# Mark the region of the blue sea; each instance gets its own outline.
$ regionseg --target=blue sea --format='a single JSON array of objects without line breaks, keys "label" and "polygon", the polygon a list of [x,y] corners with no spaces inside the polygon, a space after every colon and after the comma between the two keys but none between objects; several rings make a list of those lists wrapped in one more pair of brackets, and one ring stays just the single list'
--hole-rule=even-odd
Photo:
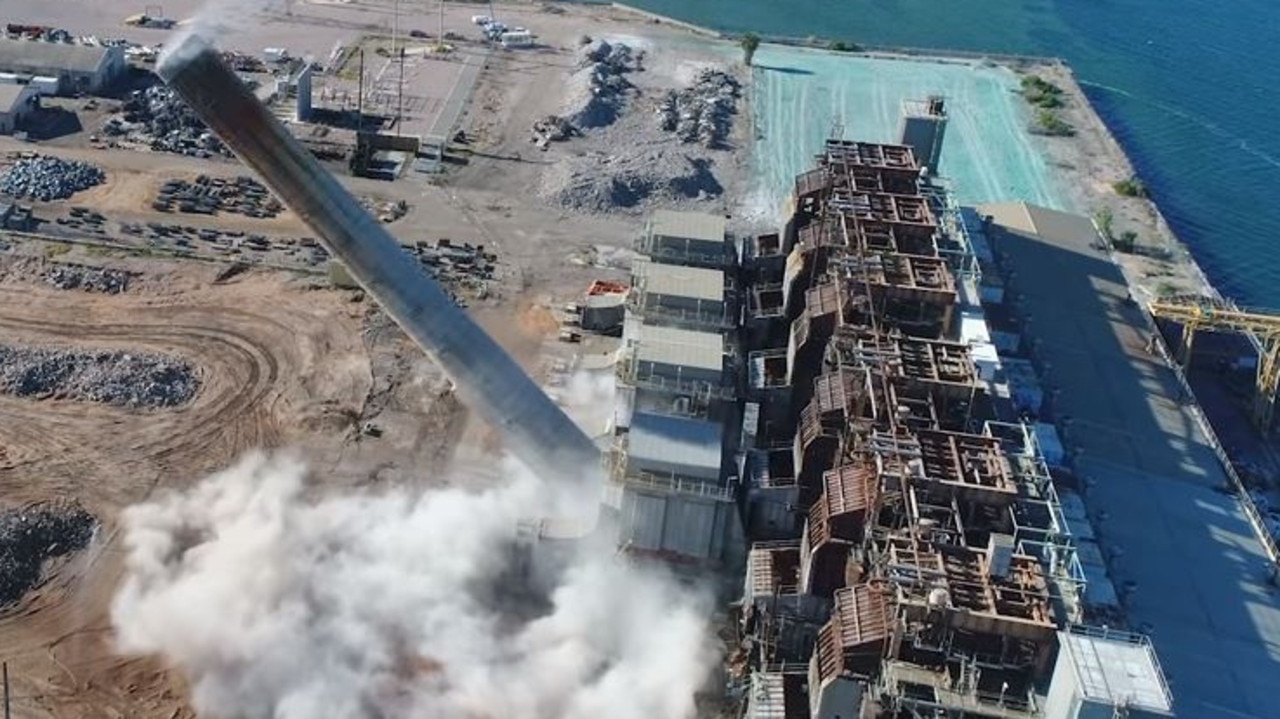
[{"label": "blue sea", "polygon": [[1125,148],[1169,222],[1220,291],[1248,305],[1280,307],[1280,95],[1275,84],[1280,75],[1280,6],[1269,0],[853,0],[631,0],[640,8],[725,31],[839,39],[855,43],[942,48],[1064,57],[1071,64],[1094,105]]}]

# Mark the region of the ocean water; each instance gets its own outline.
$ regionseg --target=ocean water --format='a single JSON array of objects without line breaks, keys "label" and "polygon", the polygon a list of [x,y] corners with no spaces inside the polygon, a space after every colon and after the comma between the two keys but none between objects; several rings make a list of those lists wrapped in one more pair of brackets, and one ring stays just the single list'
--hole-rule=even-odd
[{"label": "ocean water", "polygon": [[1057,56],[1070,62],[1095,106],[1121,142],[1173,228],[1221,291],[1249,305],[1280,307],[1280,94],[1276,87],[1280,63],[1275,47],[1280,37],[1280,7],[1272,0],[1179,0],[1173,3],[1150,0],[811,0],[631,0],[644,9],[726,31],[834,38],[870,44],[928,47]]},{"label": "ocean water", "polygon": [[1081,210],[1067,205],[1068,199],[1028,131],[1031,115],[1019,93],[1019,77],[1007,69],[968,63],[853,58],[828,52],[768,45],[758,51],[753,70],[756,167],[760,172],[747,203],[746,214],[764,220],[779,220],[795,175],[812,168],[814,153],[833,132],[850,139],[895,143],[899,137],[902,102],[938,93],[947,98],[949,120],[939,172],[951,182],[957,201],[973,204],[1019,198],[1057,209]]}]

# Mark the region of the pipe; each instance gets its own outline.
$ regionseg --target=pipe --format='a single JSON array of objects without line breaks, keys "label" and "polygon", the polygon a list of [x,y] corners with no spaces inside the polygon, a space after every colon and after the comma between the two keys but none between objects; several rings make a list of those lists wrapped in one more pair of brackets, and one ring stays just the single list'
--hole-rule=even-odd
[{"label": "pipe", "polygon": [[598,497],[603,480],[601,451],[528,376],[499,345],[461,310],[434,280],[427,276],[383,226],[369,215],[257,99],[222,60],[212,45],[200,36],[191,33],[166,49],[156,70],[222,140],[316,233],[325,247],[344,264],[351,275],[423,350],[433,357],[453,381],[462,399],[501,432],[506,448],[546,481],[571,492],[575,500]]}]

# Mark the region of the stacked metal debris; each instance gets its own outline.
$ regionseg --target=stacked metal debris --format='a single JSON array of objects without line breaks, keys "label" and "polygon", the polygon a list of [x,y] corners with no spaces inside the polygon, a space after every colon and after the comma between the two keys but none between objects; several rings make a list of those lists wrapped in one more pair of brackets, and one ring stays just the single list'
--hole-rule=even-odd
[{"label": "stacked metal debris", "polygon": [[455,245],[451,240],[443,238],[433,245],[430,241],[420,241],[406,250],[411,252],[429,275],[441,282],[459,305],[463,304],[457,294],[457,290],[465,290],[481,298],[487,297],[489,290],[489,282],[495,278],[497,259],[496,254],[487,251],[485,246],[466,243]]},{"label": "stacked metal debris", "polygon": [[21,159],[0,173],[0,194],[18,198],[24,197],[44,201],[69,198],[75,193],[100,184],[105,180],[105,174],[100,168],[85,162],[38,155]]},{"label": "stacked metal debris", "polygon": [[135,91],[123,105],[121,117],[112,117],[103,127],[104,134],[115,136],[130,136],[147,143],[154,150],[205,158],[215,155],[231,157],[231,153],[190,109],[182,99],[166,86],[158,85],[139,91]]},{"label": "stacked metal debris", "polygon": [[170,180],[162,185],[152,206],[155,210],[167,212],[175,208],[184,213],[212,214],[222,211],[258,218],[274,218],[284,207],[261,183],[245,175],[230,179],[200,175],[192,182],[181,180]]},{"label": "stacked metal debris", "polygon": [[55,398],[94,402],[132,408],[158,408],[179,406],[191,400],[199,389],[199,379],[191,366],[180,360],[159,355],[135,354],[118,351],[73,351],[0,345],[0,390],[14,395],[39,399]]},{"label": "stacked metal debris", "polygon": [[40,582],[44,562],[84,548],[92,538],[96,525],[96,519],[79,505],[46,504],[0,511],[0,607],[15,603]]},{"label": "stacked metal debris", "polygon": [[557,115],[549,115],[534,122],[532,126],[533,135],[532,140],[539,148],[545,149],[549,142],[567,140],[581,133],[568,119]]},{"label": "stacked metal debris", "polygon": [[676,132],[683,143],[699,142],[709,148],[721,147],[730,132],[741,90],[740,84],[734,77],[720,70],[703,69],[690,87],[680,91],[670,90],[660,102],[657,111],[658,122],[661,129],[668,132]]},{"label": "stacked metal debris", "polygon": [[92,292],[99,292],[109,294],[118,294],[126,291],[130,276],[127,271],[72,264],[54,264],[46,269],[43,276],[47,283],[59,289],[68,290],[76,289]]}]

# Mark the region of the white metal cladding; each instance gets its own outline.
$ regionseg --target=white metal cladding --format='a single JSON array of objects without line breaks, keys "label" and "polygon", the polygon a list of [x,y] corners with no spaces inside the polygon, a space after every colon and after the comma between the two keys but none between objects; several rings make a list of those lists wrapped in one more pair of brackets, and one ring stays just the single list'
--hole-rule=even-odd
[{"label": "white metal cladding", "polygon": [[719,535],[723,529],[723,523],[719,521],[720,507],[732,507],[730,504],[698,501],[686,496],[675,495],[667,497],[667,509],[663,532],[663,549],[683,556],[701,559],[718,558],[721,543]]},{"label": "white metal cladding", "polygon": [[632,416],[628,439],[627,473],[650,472],[669,473],[715,481],[719,479],[722,471],[723,441],[723,427],[718,423],[636,412]]},{"label": "white metal cladding", "polygon": [[666,502],[663,497],[655,496],[624,490],[623,496],[618,545],[627,548],[654,551],[662,549],[663,541],[663,528],[666,510]]},{"label": "white metal cladding", "polygon": [[724,271],[675,265],[650,263],[646,262],[638,264],[632,271],[641,282],[644,292],[649,295],[659,295],[707,301],[722,302],[725,294],[725,276]]},{"label": "white metal cladding", "polygon": [[653,213],[650,222],[650,234],[655,237],[664,237],[694,240],[706,242],[723,242],[726,234],[726,222],[724,217],[698,212],[681,212],[666,210],[658,210]]},{"label": "white metal cladding", "polygon": [[639,328],[636,355],[638,361],[682,367],[696,368],[718,373],[723,371],[725,350],[723,336],[717,333],[701,332],[646,324]]}]

